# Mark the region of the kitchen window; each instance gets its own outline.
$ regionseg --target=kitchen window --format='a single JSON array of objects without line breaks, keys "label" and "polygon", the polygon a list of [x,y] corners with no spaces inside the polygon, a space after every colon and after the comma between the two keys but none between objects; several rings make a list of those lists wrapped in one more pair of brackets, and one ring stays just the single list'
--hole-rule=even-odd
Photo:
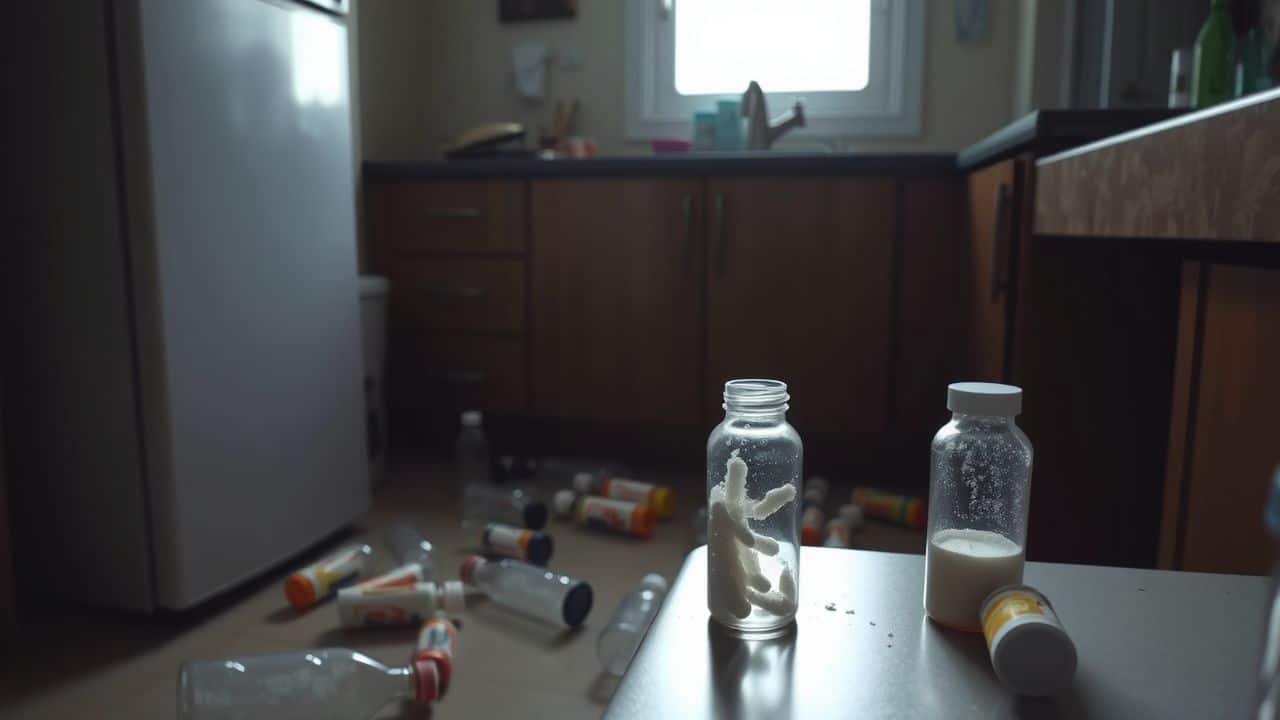
[{"label": "kitchen window", "polygon": [[738,99],[752,79],[766,91],[770,115],[778,115],[801,99],[808,123],[800,133],[815,138],[872,135],[912,136],[920,131],[925,9],[923,0],[629,0],[626,5],[627,65],[627,135],[636,140],[662,136],[690,137],[694,112],[714,111],[717,100]]}]

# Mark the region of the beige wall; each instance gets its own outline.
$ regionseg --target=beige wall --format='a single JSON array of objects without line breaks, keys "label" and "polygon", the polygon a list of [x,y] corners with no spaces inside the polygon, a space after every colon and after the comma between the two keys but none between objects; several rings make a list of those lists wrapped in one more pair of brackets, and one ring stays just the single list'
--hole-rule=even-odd
[{"label": "beige wall", "polygon": [[[399,162],[437,157],[437,147],[461,130],[482,122],[513,119],[530,127],[549,124],[550,103],[529,104],[515,94],[510,69],[510,48],[525,42],[541,42],[559,54],[575,49],[582,59],[579,68],[566,70],[553,61],[548,80],[549,97],[578,97],[582,103],[575,132],[596,138],[603,154],[647,152],[645,145],[629,144],[624,139],[624,53],[623,0],[580,0],[577,19],[504,25],[497,21],[497,0],[361,0],[359,59],[364,159]],[[913,138],[859,139],[843,144],[845,149],[873,151],[950,151],[960,149],[1013,119],[1014,64],[1019,26],[1018,0],[990,0],[988,37],[978,43],[961,45],[955,42],[952,1],[930,0],[927,11],[928,25],[922,135]]]}]

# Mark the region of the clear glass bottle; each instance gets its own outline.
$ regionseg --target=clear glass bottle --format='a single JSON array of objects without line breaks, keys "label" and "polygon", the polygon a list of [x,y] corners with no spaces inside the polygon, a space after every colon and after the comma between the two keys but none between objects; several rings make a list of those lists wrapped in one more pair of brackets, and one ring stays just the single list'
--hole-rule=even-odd
[{"label": "clear glass bottle", "polygon": [[388,527],[384,534],[384,540],[399,568],[416,564],[419,568],[419,581],[430,581],[434,576],[435,570],[433,545],[414,528],[405,524],[397,523]]},{"label": "clear glass bottle", "polygon": [[1022,391],[1015,386],[967,381],[948,386],[947,406],[953,419],[939,430],[932,441],[930,493],[928,513],[924,607],[930,619],[953,629],[976,632],[980,630],[979,614],[984,597],[1000,586],[1022,583],[1033,451],[1030,441],[1013,420],[1021,411]]},{"label": "clear glass bottle", "polygon": [[460,413],[460,430],[455,445],[455,460],[459,481],[463,487],[473,484],[490,484],[492,480],[490,459],[489,444],[483,429],[483,414],[475,409]]},{"label": "clear glass bottle", "polygon": [[371,718],[382,708],[395,700],[410,700],[425,704],[435,701],[439,696],[440,680],[438,666],[430,659],[417,660],[407,666],[389,666],[354,650],[336,648],[211,660],[187,661],[180,667],[178,689],[178,720],[312,720],[323,717]]},{"label": "clear glass bottle", "polygon": [[464,559],[460,575],[464,582],[480,590],[495,603],[549,623],[573,628],[582,624],[591,608],[593,600],[593,591],[588,583],[513,559],[490,561],[475,554]]},{"label": "clear glass bottle", "polygon": [[524,490],[503,485],[482,485],[475,484],[466,486],[463,495],[463,526],[468,527],[481,527],[489,522],[500,522],[536,530],[541,530],[546,525],[548,513],[545,503],[534,498]]},{"label": "clear glass bottle", "polygon": [[707,453],[708,516],[707,524],[708,562],[708,609],[715,622],[740,633],[759,636],[781,632],[793,622],[798,599],[801,490],[803,450],[799,435],[786,421],[789,397],[786,384],[778,380],[748,379],[727,381],[724,392],[725,419],[708,436]]},{"label": "clear glass bottle", "polygon": [[665,597],[668,589],[667,581],[661,575],[650,573],[643,578],[639,587],[626,595],[618,605],[610,622],[600,634],[597,641],[597,657],[607,672],[616,676],[622,676],[628,667]]}]

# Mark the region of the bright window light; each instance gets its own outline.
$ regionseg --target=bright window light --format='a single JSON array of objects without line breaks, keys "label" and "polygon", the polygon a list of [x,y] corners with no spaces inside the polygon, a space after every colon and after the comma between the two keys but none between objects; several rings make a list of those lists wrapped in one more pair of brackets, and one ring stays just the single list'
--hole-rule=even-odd
[{"label": "bright window light", "polygon": [[868,84],[870,0],[675,0],[673,18],[675,25],[675,88],[682,95],[742,93],[752,80],[758,81],[766,92],[862,91]]}]

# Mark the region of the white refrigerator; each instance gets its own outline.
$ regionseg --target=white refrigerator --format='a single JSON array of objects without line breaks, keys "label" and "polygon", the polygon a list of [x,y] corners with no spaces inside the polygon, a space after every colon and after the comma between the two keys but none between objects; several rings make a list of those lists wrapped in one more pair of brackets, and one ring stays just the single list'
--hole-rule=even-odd
[{"label": "white refrigerator", "polygon": [[353,158],[345,9],[342,0],[308,3],[289,0],[104,0],[36,4],[49,34],[50,82],[46,83],[48,205],[12,244],[5,285],[12,341],[4,350],[4,405],[19,576],[27,584],[80,602],[142,611],[188,608],[295,556],[348,524],[369,505],[355,236]]}]

